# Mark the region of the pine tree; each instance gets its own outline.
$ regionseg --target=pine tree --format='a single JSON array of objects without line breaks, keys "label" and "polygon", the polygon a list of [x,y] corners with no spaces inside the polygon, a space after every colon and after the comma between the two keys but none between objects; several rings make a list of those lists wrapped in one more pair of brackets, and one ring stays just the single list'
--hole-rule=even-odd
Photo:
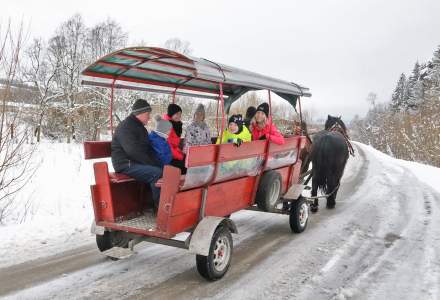
[{"label": "pine tree", "polygon": [[436,99],[440,100],[440,44],[435,52],[434,50],[434,52],[433,57],[429,63],[429,67],[430,69],[428,73],[428,76],[426,76],[426,81],[425,83],[428,97],[432,99]]},{"label": "pine tree", "polygon": [[440,66],[440,45],[436,48],[438,49],[434,51],[434,53],[433,57],[432,62],[434,65],[435,66]]},{"label": "pine tree", "polygon": [[391,103],[391,107],[394,112],[398,112],[401,111],[406,110],[407,106],[407,81],[406,77],[404,73],[403,72],[400,76],[399,80],[395,89],[392,95]]},{"label": "pine tree", "polygon": [[423,87],[423,83],[420,79],[420,63],[416,62],[413,69],[411,76],[408,78],[407,89],[407,109],[413,109],[413,110],[417,109],[418,105],[423,101],[423,93],[424,95]]}]

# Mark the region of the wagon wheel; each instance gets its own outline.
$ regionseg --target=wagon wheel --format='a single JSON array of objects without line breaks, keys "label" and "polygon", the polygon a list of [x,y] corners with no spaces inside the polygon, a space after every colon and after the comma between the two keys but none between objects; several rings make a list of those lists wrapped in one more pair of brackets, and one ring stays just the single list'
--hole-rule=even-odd
[{"label": "wagon wheel", "polygon": [[117,231],[105,231],[103,235],[96,235],[96,241],[98,248],[101,252],[103,252],[110,249],[114,247],[128,248],[128,245],[130,240],[128,237],[124,236],[123,232]]},{"label": "wagon wheel", "polygon": [[300,197],[299,199],[292,202],[291,206],[289,222],[292,231],[296,233],[300,233],[304,231],[306,229],[308,221],[309,213],[309,207],[306,201],[303,197]]},{"label": "wagon wheel", "polygon": [[256,201],[257,205],[261,210],[271,212],[275,211],[275,209],[281,194],[281,176],[277,171],[270,170],[263,174],[256,194]]},{"label": "wagon wheel", "polygon": [[220,279],[225,275],[229,268],[231,261],[232,256],[233,244],[231,233],[229,229],[224,226],[219,226],[216,230],[212,238],[208,256],[198,255],[196,257],[196,261],[197,269],[201,276],[210,281],[214,281]]}]

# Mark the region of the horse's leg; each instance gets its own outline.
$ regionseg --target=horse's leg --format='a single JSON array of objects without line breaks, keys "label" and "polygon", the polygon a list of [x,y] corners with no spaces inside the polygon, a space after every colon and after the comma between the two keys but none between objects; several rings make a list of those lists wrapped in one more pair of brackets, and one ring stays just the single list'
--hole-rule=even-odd
[{"label": "horse's leg", "polygon": [[335,201],[338,190],[337,188],[328,198],[327,196],[327,202],[326,206],[328,209],[332,209],[335,208],[336,203]]},{"label": "horse's leg", "polygon": [[344,173],[345,168],[347,160],[348,160],[348,151],[347,153],[343,158],[341,161],[340,167],[338,172],[334,174],[334,176],[328,181],[330,181],[329,190],[331,193],[334,189],[334,192],[328,197],[327,198],[327,203],[326,207],[329,209],[333,209],[335,207],[336,203],[336,198],[339,188],[340,182]]},{"label": "horse's leg", "polygon": [[[312,185],[311,196],[313,197],[317,196],[318,185],[316,181],[317,180],[312,179]],[[313,204],[311,204],[311,212],[316,213],[318,211],[319,205],[318,199],[315,199]]]},{"label": "horse's leg", "polygon": [[334,208],[336,204],[335,199],[336,201],[336,197],[339,187],[338,187],[340,180],[340,179],[342,176],[342,174],[334,174],[336,175],[330,178],[329,179],[328,188],[328,192],[332,193],[331,195],[327,197],[327,202],[326,206],[328,209],[332,209]]}]

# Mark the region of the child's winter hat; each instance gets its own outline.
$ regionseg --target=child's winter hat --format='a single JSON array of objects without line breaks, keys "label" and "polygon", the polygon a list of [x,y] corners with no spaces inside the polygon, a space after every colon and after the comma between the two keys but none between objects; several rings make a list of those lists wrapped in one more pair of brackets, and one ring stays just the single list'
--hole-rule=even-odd
[{"label": "child's winter hat", "polygon": [[229,118],[228,123],[233,123],[237,124],[238,128],[238,131],[234,134],[240,134],[242,132],[243,128],[243,122],[242,115],[240,114],[236,114],[238,115],[233,115]]},{"label": "child's winter hat", "polygon": [[228,123],[228,124],[231,123],[237,123],[235,124],[239,125],[243,123],[242,116],[241,114],[236,114],[238,115],[233,115],[229,118]]},{"label": "child's winter hat", "polygon": [[254,106],[251,106],[247,108],[246,115],[245,114],[246,119],[252,119],[254,117],[257,110]]},{"label": "child's winter hat", "polygon": [[257,108],[256,111],[259,112],[257,111],[262,111],[266,116],[267,118],[269,115],[269,107],[268,103],[264,102],[265,103],[261,103]]},{"label": "child's winter hat", "polygon": [[162,119],[160,115],[157,115],[155,116],[156,126],[154,130],[154,131],[167,137],[170,133],[172,126],[172,125],[169,121]]},{"label": "child's winter hat", "polygon": [[167,114],[170,118],[171,117],[175,114],[179,112],[182,112],[182,110],[180,106],[176,104],[173,103],[169,104],[169,105],[167,109]]}]

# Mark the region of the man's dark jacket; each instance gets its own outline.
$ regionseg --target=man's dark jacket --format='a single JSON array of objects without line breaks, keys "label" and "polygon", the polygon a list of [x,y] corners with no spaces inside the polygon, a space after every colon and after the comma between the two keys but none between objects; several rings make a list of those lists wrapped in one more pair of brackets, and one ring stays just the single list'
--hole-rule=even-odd
[{"label": "man's dark jacket", "polygon": [[116,172],[121,172],[128,168],[133,162],[136,163],[150,165],[160,167],[159,161],[156,157],[154,150],[148,138],[148,132],[142,123],[135,116],[131,114],[117,126],[112,140],[111,149],[112,164]]}]

